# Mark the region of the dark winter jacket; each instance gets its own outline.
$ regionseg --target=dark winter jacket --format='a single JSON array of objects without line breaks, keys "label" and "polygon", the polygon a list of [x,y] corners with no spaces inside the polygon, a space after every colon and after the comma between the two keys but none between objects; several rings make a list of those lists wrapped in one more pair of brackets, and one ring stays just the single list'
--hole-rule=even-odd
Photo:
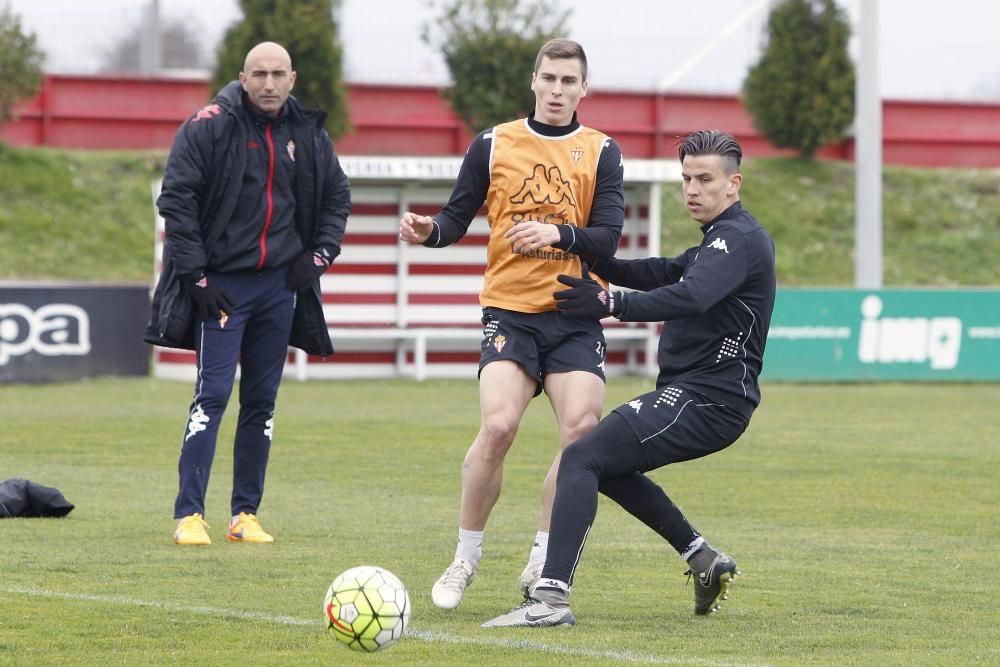
[{"label": "dark winter jacket", "polygon": [[[157,205],[167,225],[161,274],[153,296],[151,317],[143,340],[164,347],[194,349],[194,311],[188,295],[179,282],[179,275],[196,275],[208,268],[207,259],[236,210],[247,162],[247,145],[255,132],[253,115],[246,105],[240,82],[234,81],[222,89],[211,104],[200,110],[180,127],[173,143]],[[334,257],[338,256],[351,207],[349,182],[340,165],[324,127],[326,113],[305,107],[290,96],[285,104],[296,149],[295,199],[295,228],[306,249],[324,245]],[[309,289],[298,293],[290,344],[316,356],[334,353],[324,315],[318,278]]]},{"label": "dark winter jacket", "polygon": [[67,500],[59,490],[53,487],[44,486],[22,478],[11,478],[0,482],[0,518],[21,517],[64,517],[76,507]]}]

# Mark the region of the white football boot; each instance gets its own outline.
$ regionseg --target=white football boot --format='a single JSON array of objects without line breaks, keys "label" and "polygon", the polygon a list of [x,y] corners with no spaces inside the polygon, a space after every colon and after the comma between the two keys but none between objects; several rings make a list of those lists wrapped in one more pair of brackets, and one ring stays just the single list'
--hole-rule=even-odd
[{"label": "white football boot", "polygon": [[462,601],[465,589],[473,582],[476,572],[476,567],[469,561],[462,559],[456,559],[448,567],[434,585],[431,593],[434,604],[438,607],[444,609],[456,609]]},{"label": "white football boot", "polygon": [[575,625],[575,618],[569,606],[569,594],[563,590],[536,587],[519,607],[483,623],[481,627],[487,628],[502,627],[546,627],[566,625],[570,626]]}]

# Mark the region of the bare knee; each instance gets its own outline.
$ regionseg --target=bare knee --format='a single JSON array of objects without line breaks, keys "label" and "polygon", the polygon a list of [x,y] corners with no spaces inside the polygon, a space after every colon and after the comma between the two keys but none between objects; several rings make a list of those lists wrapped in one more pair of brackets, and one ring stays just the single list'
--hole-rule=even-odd
[{"label": "bare knee", "polygon": [[485,418],[482,424],[480,432],[473,447],[480,459],[496,463],[501,462],[510,448],[518,429],[518,424],[516,420],[498,416]]},{"label": "bare knee", "polygon": [[562,433],[562,446],[564,449],[577,440],[585,435],[593,429],[599,421],[598,415],[587,413],[578,416],[569,423],[563,424],[561,431]]}]

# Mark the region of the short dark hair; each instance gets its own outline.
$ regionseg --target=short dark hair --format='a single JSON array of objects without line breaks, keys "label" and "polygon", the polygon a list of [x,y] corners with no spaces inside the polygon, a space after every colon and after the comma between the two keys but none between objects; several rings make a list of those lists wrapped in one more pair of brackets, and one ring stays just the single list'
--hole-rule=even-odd
[{"label": "short dark hair", "polygon": [[742,157],[742,147],[731,134],[717,130],[702,130],[690,134],[680,145],[678,152],[680,161],[683,162],[686,156],[717,155],[723,158],[723,163],[729,173],[738,173]]},{"label": "short dark hair", "polygon": [[564,38],[557,38],[548,41],[542,46],[537,55],[533,71],[537,72],[541,64],[543,58],[547,57],[550,59],[576,59],[580,61],[581,66],[582,80],[586,82],[588,67],[587,58],[582,46],[578,43],[572,40]]}]

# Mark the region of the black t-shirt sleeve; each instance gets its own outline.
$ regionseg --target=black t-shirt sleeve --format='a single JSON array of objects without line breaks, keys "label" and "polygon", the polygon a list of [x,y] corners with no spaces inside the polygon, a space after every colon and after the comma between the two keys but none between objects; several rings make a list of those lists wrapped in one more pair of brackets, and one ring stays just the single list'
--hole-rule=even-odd
[{"label": "black t-shirt sleeve", "polygon": [[472,221],[486,200],[489,184],[489,161],[492,142],[492,128],[478,134],[468,148],[450,197],[441,212],[434,216],[435,229],[423,245],[431,247],[441,247],[455,243],[465,235]]}]

